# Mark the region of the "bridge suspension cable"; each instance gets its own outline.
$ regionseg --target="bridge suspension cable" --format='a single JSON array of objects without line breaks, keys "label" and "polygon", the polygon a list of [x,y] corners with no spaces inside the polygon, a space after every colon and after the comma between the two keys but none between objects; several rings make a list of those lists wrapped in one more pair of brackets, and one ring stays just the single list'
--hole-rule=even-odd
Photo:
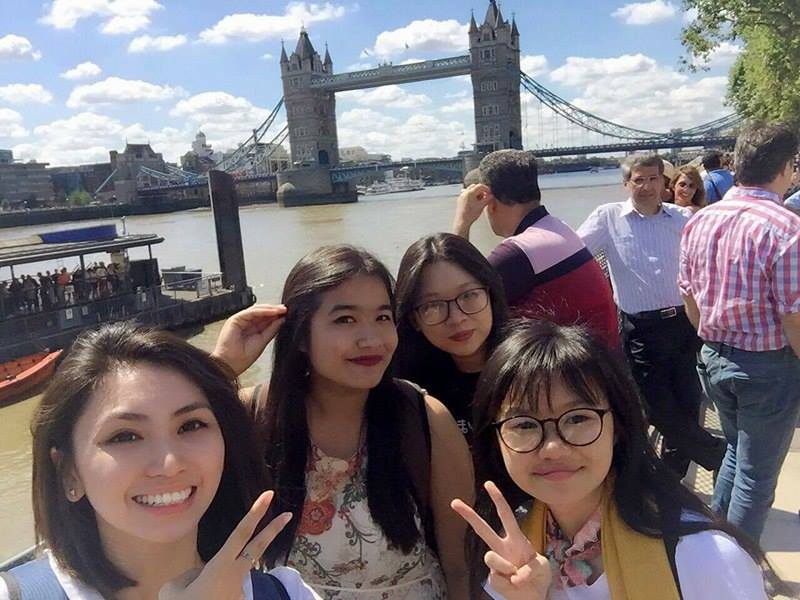
[{"label": "bridge suspension cable", "polygon": [[232,154],[215,165],[215,169],[228,172],[234,170],[246,161],[251,154],[255,152],[255,148],[275,121],[284,103],[284,99],[282,96],[263,123],[257,128],[253,132]]},{"label": "bridge suspension cable", "polygon": [[546,88],[525,73],[520,70],[520,80],[524,88],[557,114],[586,130],[615,138],[627,140],[642,141],[679,138],[688,139],[711,135],[732,129],[741,122],[741,117],[735,114],[731,114],[713,121],[699,125],[689,129],[666,133],[662,133],[627,127],[599,117],[572,104]]}]

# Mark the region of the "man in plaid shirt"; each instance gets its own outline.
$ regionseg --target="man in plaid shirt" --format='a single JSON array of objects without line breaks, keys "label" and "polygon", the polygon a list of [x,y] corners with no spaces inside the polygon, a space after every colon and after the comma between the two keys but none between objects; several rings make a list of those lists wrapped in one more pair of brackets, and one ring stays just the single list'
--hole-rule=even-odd
[{"label": "man in plaid shirt", "polygon": [[735,170],[738,185],[732,188],[721,201],[698,212],[682,231],[679,285],[688,315],[704,342],[700,375],[706,391],[718,409],[728,448],[715,485],[712,509],[759,540],[774,496],[775,486],[800,413],[800,217],[782,206],[782,197],[791,184],[799,134],[786,125],[755,123],[739,134],[735,152]]}]

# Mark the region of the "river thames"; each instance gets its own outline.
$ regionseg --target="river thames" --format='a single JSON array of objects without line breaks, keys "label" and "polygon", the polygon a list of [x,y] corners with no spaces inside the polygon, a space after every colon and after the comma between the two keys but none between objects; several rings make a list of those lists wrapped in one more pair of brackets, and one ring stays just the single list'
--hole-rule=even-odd
[{"label": "river thames", "polygon": [[[346,242],[361,246],[374,253],[395,273],[405,249],[415,240],[428,233],[449,230],[459,186],[440,186],[414,192],[362,197],[358,203],[286,209],[273,205],[241,208],[240,216],[248,280],[260,302],[278,302],[285,277],[298,258],[320,245]],[[32,398],[0,410],[0,535],[0,562],[33,545],[33,527],[30,497],[30,442],[29,423],[39,397]],[[187,212],[127,218],[126,226],[129,233],[155,233],[165,238],[165,242],[152,248],[161,268],[179,266],[213,272],[219,270],[212,215],[208,208]],[[626,195],[617,169],[594,173],[546,175],[540,178],[544,203],[550,212],[576,228],[596,206],[602,203],[623,200]],[[473,227],[472,242],[486,254],[499,242],[483,216]],[[222,325],[221,321],[206,326],[189,338],[197,346],[210,350]],[[243,377],[244,384],[267,380],[270,357],[267,351]],[[66,227],[62,224],[8,229],[0,231],[0,241]],[[16,270],[20,273],[49,269],[62,264],[53,263]],[[130,252],[131,259],[147,257],[145,249],[137,249]],[[95,222],[80,222],[69,227],[89,226]],[[107,256],[98,255],[94,260],[107,260]],[[69,261],[62,266],[74,266]]]}]

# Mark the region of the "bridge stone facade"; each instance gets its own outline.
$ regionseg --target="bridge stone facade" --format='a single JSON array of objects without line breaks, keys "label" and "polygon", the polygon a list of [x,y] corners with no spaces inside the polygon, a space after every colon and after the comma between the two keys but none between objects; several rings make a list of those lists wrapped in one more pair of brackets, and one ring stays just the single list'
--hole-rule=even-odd
[{"label": "bridge stone facade", "polygon": [[514,20],[509,21],[504,18],[495,0],[490,0],[483,22],[480,26],[472,15],[468,33],[470,54],[397,66],[386,64],[373,69],[339,74],[333,74],[333,63],[327,48],[323,59],[316,50],[304,28],[301,32],[295,49],[290,56],[282,47],[280,63],[293,165],[303,168],[329,168],[339,163],[335,107],[335,92],[360,89],[470,74],[472,80],[475,116],[476,150],[481,153],[504,148],[522,148],[519,69],[520,65],[519,31]]}]

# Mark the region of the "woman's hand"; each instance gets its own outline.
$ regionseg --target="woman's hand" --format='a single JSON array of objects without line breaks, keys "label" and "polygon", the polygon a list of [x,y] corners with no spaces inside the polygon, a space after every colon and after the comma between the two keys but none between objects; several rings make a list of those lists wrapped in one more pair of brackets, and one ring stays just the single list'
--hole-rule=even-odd
[{"label": "woman's hand", "polygon": [[274,492],[268,491],[261,494],[218,552],[202,569],[193,569],[164,585],[159,592],[159,600],[240,600],[243,596],[243,581],[269,545],[283,529],[292,517],[291,513],[284,513],[275,518],[256,536],[252,537],[258,524],[266,513],[274,496]]},{"label": "woman's hand", "polygon": [[287,308],[282,305],[257,304],[235,314],[227,319],[223,326],[216,343],[212,356],[226,363],[239,376],[247,370],[260,356],[269,342],[274,338],[285,319]]},{"label": "woman's hand", "polygon": [[472,508],[456,498],[450,505],[472,528],[475,532],[491,549],[484,555],[484,561],[490,570],[488,580],[490,586],[507,600],[544,600],[547,596],[552,576],[549,564],[546,558],[536,552],[531,543],[519,528],[513,512],[505,499],[494,483],[487,481],[484,486],[495,506],[503,527],[504,537],[499,536]]}]

